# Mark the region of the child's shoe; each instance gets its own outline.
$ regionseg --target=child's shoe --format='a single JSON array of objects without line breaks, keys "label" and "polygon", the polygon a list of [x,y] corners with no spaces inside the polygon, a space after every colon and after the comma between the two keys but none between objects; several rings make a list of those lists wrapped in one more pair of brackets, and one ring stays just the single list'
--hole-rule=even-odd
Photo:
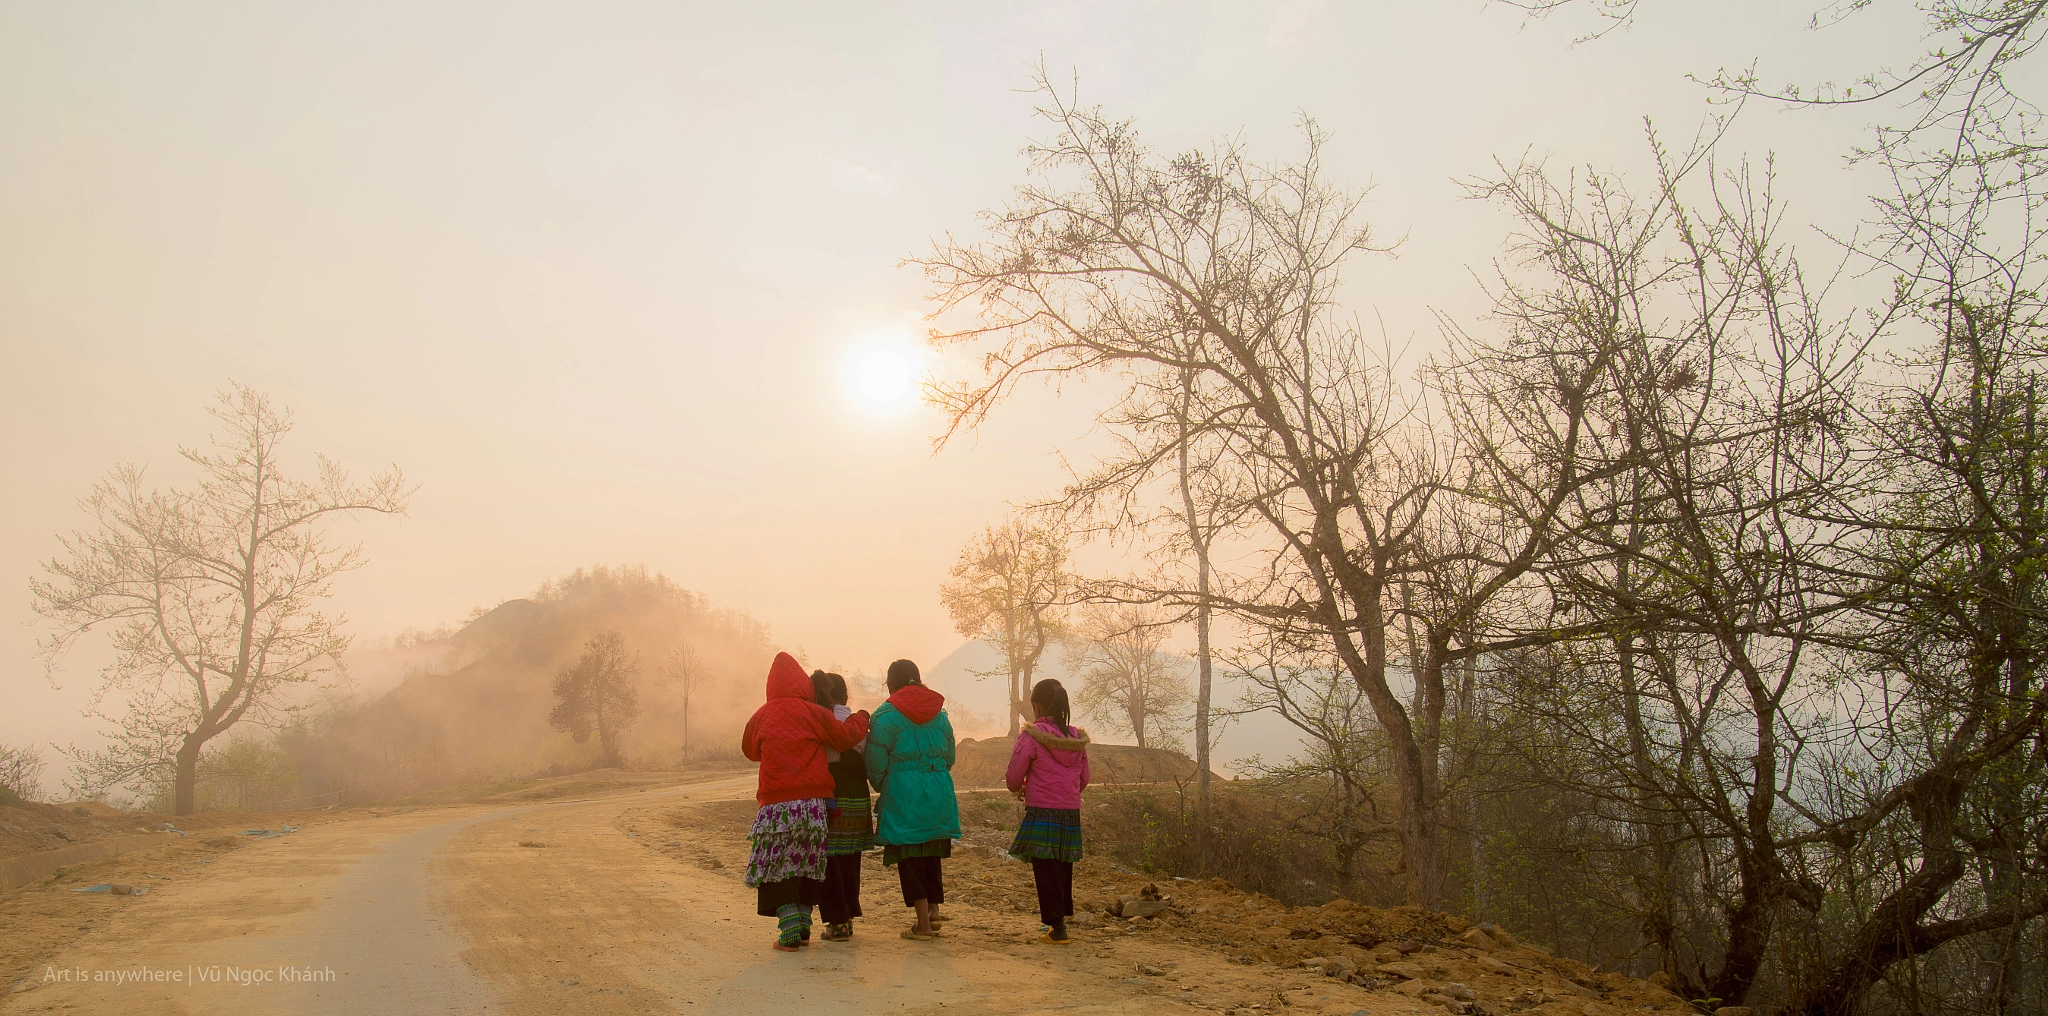
[{"label": "child's shoe", "polygon": [[828,924],[821,937],[823,941],[836,942],[849,941],[853,935],[852,926],[850,922],[838,924]]},{"label": "child's shoe", "polygon": [[1063,945],[1070,944],[1071,940],[1064,928],[1050,928],[1039,940],[1042,944]]}]

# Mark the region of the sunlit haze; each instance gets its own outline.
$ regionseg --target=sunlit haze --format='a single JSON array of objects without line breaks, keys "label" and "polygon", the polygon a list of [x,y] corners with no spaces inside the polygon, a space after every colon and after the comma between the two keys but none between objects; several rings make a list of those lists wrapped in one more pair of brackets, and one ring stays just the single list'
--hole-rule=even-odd
[{"label": "sunlit haze", "polygon": [[[396,463],[419,489],[406,516],[336,525],[366,556],[330,604],[364,640],[452,623],[583,566],[640,564],[762,622],[805,663],[878,674],[891,658],[938,659],[960,645],[936,592],[964,540],[1064,478],[1059,453],[1086,459],[1100,391],[1027,387],[985,428],[933,453],[942,420],[918,398],[924,376],[971,376],[974,356],[923,348],[928,283],[904,262],[950,234],[966,240],[1025,177],[1020,147],[1045,131],[1027,91],[1036,61],[1167,151],[1231,136],[1270,161],[1295,157],[1304,114],[1329,133],[1325,172],[1370,194],[1365,212],[1396,254],[1358,262],[1342,296],[1364,330],[1418,360],[1439,343],[1434,311],[1476,325],[1486,305],[1478,284],[1510,225],[1498,208],[1465,199],[1457,182],[1527,154],[1647,177],[1643,117],[1681,141],[1700,125],[1710,96],[1684,75],[1750,64],[1803,81],[1850,74],[1918,39],[1910,14],[1876,12],[1835,32],[1806,33],[1803,5],[1645,4],[1621,44],[1579,44],[1584,18],[1538,20],[1490,3],[1288,3],[742,4],[11,4],[0,10],[0,422],[6,490],[0,569],[15,585],[0,633],[0,742],[91,742],[95,725],[77,716],[102,656],[81,649],[46,680],[25,582],[86,519],[76,503],[116,463],[141,462],[166,486],[189,479],[176,448],[205,441],[211,394],[232,379],[264,391],[297,414],[287,452],[302,472],[319,452],[363,475]],[[1851,230],[1864,205],[1841,160],[1864,121],[1753,108],[1739,120],[1728,146],[1775,163],[1798,221]]]},{"label": "sunlit haze", "polygon": [[873,330],[848,338],[843,353],[843,393],[849,403],[864,414],[879,418],[901,417],[917,409],[923,398],[923,383],[930,373],[931,357],[913,324]]},{"label": "sunlit haze", "polygon": [[0,1009],[54,1013],[1031,1013],[1545,1016],[2008,1016],[2048,1005],[2048,431],[2039,426],[2048,375],[2048,0],[872,0],[0,2],[0,586]]}]

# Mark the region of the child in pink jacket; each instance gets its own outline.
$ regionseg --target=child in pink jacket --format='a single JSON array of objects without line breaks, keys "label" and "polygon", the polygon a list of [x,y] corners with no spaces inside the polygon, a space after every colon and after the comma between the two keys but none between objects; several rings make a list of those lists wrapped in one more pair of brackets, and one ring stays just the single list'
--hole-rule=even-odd
[{"label": "child in pink jacket", "polygon": [[1007,789],[1023,798],[1027,810],[1008,853],[1032,864],[1042,920],[1048,928],[1039,941],[1049,944],[1069,943],[1065,920],[1074,913],[1072,889],[1073,865],[1082,856],[1081,795],[1089,780],[1086,732],[1071,726],[1068,694],[1057,680],[1047,679],[1035,683],[1030,698],[1036,721],[1018,734],[1006,774]]}]

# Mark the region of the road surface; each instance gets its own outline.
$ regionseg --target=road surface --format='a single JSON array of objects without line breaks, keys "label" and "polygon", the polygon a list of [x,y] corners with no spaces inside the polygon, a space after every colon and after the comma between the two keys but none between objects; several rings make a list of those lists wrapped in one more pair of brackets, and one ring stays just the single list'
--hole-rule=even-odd
[{"label": "road surface", "polygon": [[[187,868],[144,897],[90,899],[107,917],[0,1001],[6,1012],[270,1014],[508,1014],[512,1016],[600,1013],[730,1014],[785,1013],[809,1007],[836,1014],[1071,1012],[1081,1014],[1279,1010],[1351,1014],[1356,1003],[1320,996],[1296,974],[1231,966],[1206,953],[1162,978],[1136,976],[1130,947],[1081,940],[1069,947],[1038,946],[1030,917],[957,906],[946,938],[928,944],[901,940],[893,877],[870,875],[868,912],[851,944],[818,943],[793,956],[768,949],[773,922],[754,915],[752,895],[735,876],[739,828],[654,827],[655,845],[630,835],[624,816],[661,817],[691,802],[751,795],[749,774],[660,790],[582,801],[503,807],[469,806],[333,822],[225,852],[206,869]],[[1424,1010],[1402,998],[1372,1016]],[[716,854],[725,855],[715,870],[687,860]]]}]

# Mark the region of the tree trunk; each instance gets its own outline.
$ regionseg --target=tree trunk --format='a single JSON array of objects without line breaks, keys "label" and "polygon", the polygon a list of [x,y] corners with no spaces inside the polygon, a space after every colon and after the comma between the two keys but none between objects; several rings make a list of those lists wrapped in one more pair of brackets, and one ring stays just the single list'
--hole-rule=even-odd
[{"label": "tree trunk", "polygon": [[[1991,1004],[1993,1016],[2014,1016],[2025,1011],[2022,997],[2026,970],[2021,960],[2023,922],[2016,922],[1991,937],[1993,983]],[[1987,900],[1991,907],[2018,910],[2022,905],[2019,888],[2020,874],[2016,856],[2002,844],[1990,865]]]},{"label": "tree trunk", "polygon": [[1010,672],[1008,694],[1009,703],[1008,730],[1007,735],[1013,739],[1020,732],[1025,704],[1023,696],[1020,692],[1020,672],[1013,667]]},{"label": "tree trunk", "polygon": [[1357,857],[1363,848],[1362,844],[1352,841],[1338,844],[1338,875],[1337,896],[1341,898],[1355,901],[1359,899],[1356,870],[1357,866]]},{"label": "tree trunk", "polygon": [[1743,1006],[1754,984],[1755,977],[1761,968],[1770,942],[1773,926],[1771,902],[1766,898],[1766,882],[1769,877],[1752,856],[1742,856],[1737,863],[1741,873],[1740,902],[1728,914],[1727,944],[1719,971],[1709,982],[1706,989],[1709,996],[1719,998],[1728,1006]]},{"label": "tree trunk", "polygon": [[1198,683],[1194,730],[1197,773],[1196,840],[1205,840],[1209,821],[1211,768],[1210,719],[1212,688],[1212,668],[1210,638],[1210,608],[1207,601],[1210,589],[1210,566],[1207,543],[1199,523],[1191,486],[1188,445],[1188,417],[1186,401],[1191,401],[1191,379],[1184,373],[1182,378],[1183,404],[1179,413],[1180,439],[1178,443],[1178,462],[1183,511],[1198,568],[1196,620]]},{"label": "tree trunk", "polygon": [[1923,855],[1919,868],[1873,909],[1844,945],[1835,966],[1789,1010],[1797,1016],[1851,1016],[1865,992],[1879,980],[1891,965],[1924,952],[1940,942],[1923,941],[1919,926],[1921,918],[1938,903],[1965,870],[1954,844],[1954,818],[1963,794],[1961,783],[1938,769],[1915,778],[1915,811],[1920,824]]},{"label": "tree trunk", "polygon": [[[1651,866],[1637,880],[1642,932],[1656,947],[1660,971],[1673,978],[1688,998],[1709,996],[1698,970],[1682,963],[1678,946],[1674,886],[1679,861],[1676,846],[1683,832],[1674,827],[1670,802],[1656,789],[1661,783],[1651,752],[1642,712],[1644,693],[1637,675],[1637,635],[1624,631],[1613,637],[1617,675],[1620,685],[1629,757],[1637,788],[1629,801],[1639,823],[1652,831]],[[1632,600],[1636,589],[1631,563],[1643,545],[1643,526],[1631,524],[1626,541],[1629,553],[1616,564],[1616,588]]]},{"label": "tree trunk", "polygon": [[1013,716],[1012,725],[1020,728],[1035,720],[1035,707],[1030,704],[1030,695],[1034,684],[1036,664],[1043,652],[1042,643],[1040,650],[1026,661],[1020,679],[1020,696]]},{"label": "tree trunk", "polygon": [[205,741],[196,732],[186,736],[176,756],[174,779],[174,816],[185,816],[193,814],[196,809],[196,764]]},{"label": "tree trunk", "polygon": [[1449,649],[1447,636],[1432,634],[1425,639],[1425,665],[1411,676],[1416,684],[1417,724],[1407,728],[1417,770],[1408,787],[1403,787],[1403,816],[1414,815],[1415,830],[1411,848],[1417,852],[1409,859],[1410,903],[1434,909],[1443,906],[1444,894],[1442,865],[1444,860],[1439,851],[1442,830],[1440,765],[1443,748],[1442,721],[1445,704],[1444,672]]},{"label": "tree trunk", "polygon": [[[1412,717],[1387,682],[1386,626],[1380,598],[1383,587],[1375,583],[1355,596],[1359,607],[1356,625],[1348,625],[1340,618],[1325,618],[1323,623],[1332,636],[1336,655],[1365,696],[1388,739],[1394,765],[1395,797],[1400,811],[1394,827],[1401,846],[1406,878],[1404,892],[1406,904],[1436,909],[1442,891],[1437,848],[1438,830],[1434,815],[1435,769],[1424,756],[1436,750],[1433,737],[1426,749],[1420,742]],[[1420,685],[1422,679],[1411,656],[1410,669]],[[1360,643],[1353,643],[1347,628],[1356,631]]]},{"label": "tree trunk", "polygon": [[[1487,917],[1488,911],[1485,871],[1486,855],[1479,794],[1468,792],[1465,796],[1467,815],[1467,835],[1469,840],[1471,905],[1474,919]],[[1465,733],[1461,739],[1467,745],[1466,758],[1471,758],[1471,746],[1483,720],[1477,692],[1477,655],[1466,657],[1461,683],[1459,711]]]},{"label": "tree trunk", "polygon": [[1437,824],[1433,822],[1422,779],[1404,753],[1396,751],[1396,775],[1400,810],[1397,829],[1406,869],[1405,897],[1408,904],[1434,909],[1441,895],[1441,877],[1437,846]]},{"label": "tree trunk", "polygon": [[[1205,603],[1197,607],[1197,641],[1198,687],[1195,722],[1197,777],[1197,839],[1206,838],[1210,813],[1211,789],[1211,723],[1212,667],[1210,640],[1210,610]],[[1200,564],[1199,593],[1205,600],[1208,593],[1209,569],[1205,551]]]},{"label": "tree trunk", "polygon": [[[1993,897],[1984,916],[1921,924],[1967,871],[1956,824],[1973,779],[1981,775],[1958,764],[1936,766],[1910,779],[1910,813],[1918,827],[1919,866],[1873,909],[1844,944],[1832,969],[1805,991],[1792,1012],[1800,1016],[1849,1016],[1891,965],[1912,959],[1964,934],[2002,929],[2001,918],[2022,924],[2031,919],[2030,908]],[[2025,625],[2014,612],[1995,619],[1992,630],[1978,634],[1973,645],[1969,684],[1974,700],[1960,727],[1971,728],[1989,711],[1989,703],[2006,697],[2001,677],[2023,661],[2011,659],[2009,647]],[[1979,592],[1979,602],[1996,602],[2009,591],[1994,588]],[[1950,757],[1965,755],[1952,740],[1948,746]]]},{"label": "tree trunk", "polygon": [[[2013,755],[1993,763],[1985,772],[1993,789],[1990,795],[1996,825],[1990,833],[1983,877],[1986,893],[1986,909],[2018,912],[2024,907],[2024,863],[2021,844],[2013,831],[2026,828],[2028,763],[2023,755]],[[2012,1016],[2025,1011],[2025,991],[2028,968],[2022,961],[2024,921],[2017,921],[1992,937],[1994,981],[1991,1000],[1993,1016]],[[2031,668],[2020,659],[2011,659],[2000,669],[2007,675],[2001,692],[2006,701],[2024,701],[2033,687]]]}]

